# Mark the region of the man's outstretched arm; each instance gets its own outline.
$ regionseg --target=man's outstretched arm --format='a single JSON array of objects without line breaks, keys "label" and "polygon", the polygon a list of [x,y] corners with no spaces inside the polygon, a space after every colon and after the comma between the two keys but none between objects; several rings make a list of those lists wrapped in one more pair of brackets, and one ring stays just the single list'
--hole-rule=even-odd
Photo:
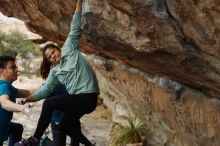
[{"label": "man's outstretched arm", "polygon": [[24,106],[22,105],[17,104],[11,101],[10,100],[9,96],[5,94],[0,96],[0,101],[2,108],[8,111],[13,112],[22,112],[24,108]]},{"label": "man's outstretched arm", "polygon": [[32,89],[28,90],[22,89],[17,89],[17,98],[24,98],[30,95],[35,91],[38,89]]}]

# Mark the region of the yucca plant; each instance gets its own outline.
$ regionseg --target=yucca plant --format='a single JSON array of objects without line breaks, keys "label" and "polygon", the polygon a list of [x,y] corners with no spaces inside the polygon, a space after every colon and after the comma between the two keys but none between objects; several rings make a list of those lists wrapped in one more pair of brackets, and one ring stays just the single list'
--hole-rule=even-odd
[{"label": "yucca plant", "polygon": [[125,125],[119,124],[115,126],[113,130],[112,143],[115,146],[119,146],[129,144],[139,143],[142,142],[142,137],[141,133],[143,133],[145,131],[146,127],[146,125],[142,123],[137,121],[134,117],[130,116],[131,117],[124,117],[127,119],[128,123],[129,124]]}]

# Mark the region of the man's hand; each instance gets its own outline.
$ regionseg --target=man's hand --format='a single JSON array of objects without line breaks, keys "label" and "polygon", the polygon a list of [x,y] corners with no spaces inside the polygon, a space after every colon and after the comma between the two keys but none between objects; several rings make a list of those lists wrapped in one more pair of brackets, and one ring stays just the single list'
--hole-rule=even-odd
[{"label": "man's hand", "polygon": [[26,103],[27,103],[27,99],[25,98],[24,98],[20,100],[16,103],[23,105]]},{"label": "man's hand", "polygon": [[21,111],[24,115],[29,116],[30,116],[31,108],[30,110],[29,104],[24,104],[26,105],[21,105],[23,106]]},{"label": "man's hand", "polygon": [[17,103],[23,105],[28,102],[36,102],[35,97],[33,96],[28,96],[24,98],[20,100],[19,99]]}]

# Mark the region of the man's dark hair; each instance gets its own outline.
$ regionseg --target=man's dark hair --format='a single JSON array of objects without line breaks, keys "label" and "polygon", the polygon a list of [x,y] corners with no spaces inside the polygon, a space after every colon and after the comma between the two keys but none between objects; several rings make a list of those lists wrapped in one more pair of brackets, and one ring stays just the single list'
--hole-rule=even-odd
[{"label": "man's dark hair", "polygon": [[15,58],[10,56],[0,56],[0,68],[5,68],[6,64],[7,64],[7,62],[11,61],[15,61]]}]

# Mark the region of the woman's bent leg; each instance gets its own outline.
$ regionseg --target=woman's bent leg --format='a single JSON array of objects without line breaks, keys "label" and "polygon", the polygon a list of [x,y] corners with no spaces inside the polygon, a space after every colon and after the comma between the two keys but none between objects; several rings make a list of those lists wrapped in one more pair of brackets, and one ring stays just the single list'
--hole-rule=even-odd
[{"label": "woman's bent leg", "polygon": [[[77,117],[72,115],[74,114],[64,113],[63,114],[63,115],[60,121],[59,125],[59,129],[61,133],[65,133],[70,136],[69,133],[73,127],[73,121],[76,119],[73,117]],[[74,146],[79,146],[79,140],[74,137],[73,139],[71,136],[71,143],[70,145],[74,144],[72,145]],[[79,119],[81,117],[80,115]]]},{"label": "woman's bent leg", "polygon": [[81,143],[85,145],[91,145],[92,143],[82,134],[80,120],[79,120],[82,116],[83,115],[79,115],[75,114],[74,117],[71,113],[71,115],[68,113],[64,113],[62,120],[61,118],[60,127],[61,131],[66,131],[67,133],[71,138],[73,140],[71,145],[74,146],[78,146],[80,142]]},{"label": "woman's bent leg", "polygon": [[45,131],[48,126],[49,125],[53,109],[54,110],[59,110],[73,115],[73,117],[75,113],[83,115],[84,114],[92,112],[95,108],[97,104],[97,94],[95,93],[84,93],[86,94],[71,95],[67,95],[57,96],[50,98],[49,98],[44,101],[41,113],[36,130],[33,136],[37,139],[39,140]]},{"label": "woman's bent leg", "polygon": [[56,122],[51,122],[51,127],[53,139],[53,143],[58,146],[65,146],[66,144],[66,133],[60,131],[59,128],[59,124],[54,123]]}]

